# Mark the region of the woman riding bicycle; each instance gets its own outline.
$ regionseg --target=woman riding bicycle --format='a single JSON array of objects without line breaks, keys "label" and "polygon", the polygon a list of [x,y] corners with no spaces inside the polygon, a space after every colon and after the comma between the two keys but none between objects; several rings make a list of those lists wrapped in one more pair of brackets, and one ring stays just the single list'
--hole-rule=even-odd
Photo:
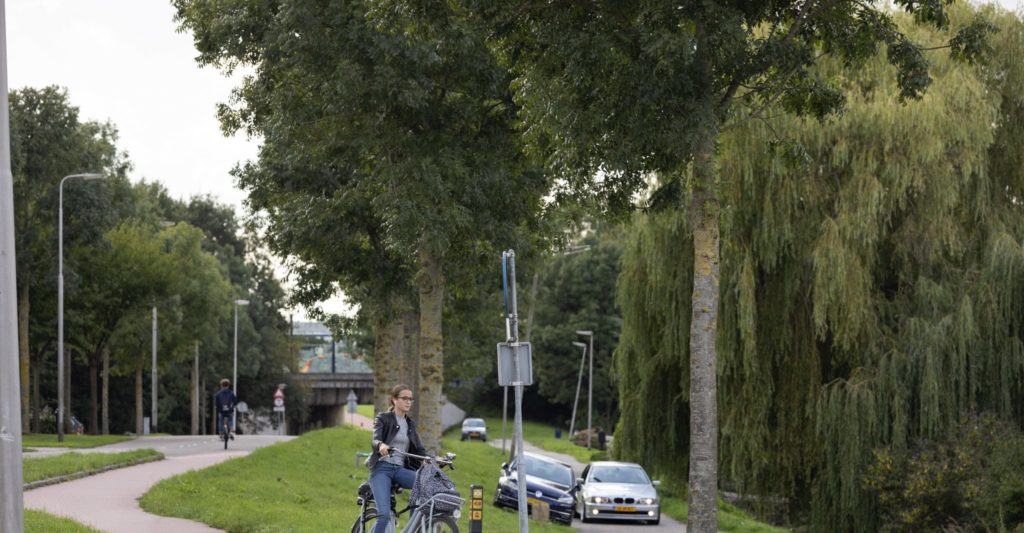
[{"label": "woman riding bicycle", "polygon": [[399,384],[390,390],[390,409],[377,415],[375,419],[372,443],[373,451],[366,464],[370,469],[369,481],[376,503],[378,516],[374,533],[385,533],[393,510],[390,504],[391,485],[396,484],[410,490],[414,483],[417,469],[420,465],[420,460],[391,453],[392,450],[424,456],[428,455],[421,442],[417,432],[415,422],[407,416],[414,400],[410,386]]},{"label": "woman riding bicycle", "polygon": [[215,396],[215,401],[217,417],[216,423],[218,436],[226,433],[231,440],[235,439],[230,430],[234,410],[237,402],[237,398],[231,388],[231,382],[226,377],[220,381],[221,390]]}]

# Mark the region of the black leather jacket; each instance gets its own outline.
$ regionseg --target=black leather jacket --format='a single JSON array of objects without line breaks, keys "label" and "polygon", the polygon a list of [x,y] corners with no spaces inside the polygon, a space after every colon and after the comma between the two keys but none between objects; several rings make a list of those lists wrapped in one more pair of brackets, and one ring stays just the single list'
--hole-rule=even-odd
[{"label": "black leather jacket", "polygon": [[[379,447],[381,443],[390,443],[399,430],[398,420],[394,412],[387,411],[379,414],[375,417],[372,444],[372,453],[366,462],[366,466],[372,469],[380,459]],[[408,452],[417,455],[428,455],[419,438],[414,420],[407,416],[408,431],[407,435],[410,443]],[[405,462],[405,468],[418,469],[420,465],[420,460],[406,457]]]}]

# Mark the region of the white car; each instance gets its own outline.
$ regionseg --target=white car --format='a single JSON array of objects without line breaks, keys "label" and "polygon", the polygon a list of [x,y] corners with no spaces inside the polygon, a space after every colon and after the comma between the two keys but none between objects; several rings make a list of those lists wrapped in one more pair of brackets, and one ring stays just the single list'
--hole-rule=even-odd
[{"label": "white car", "polygon": [[484,420],[479,418],[467,418],[462,422],[461,437],[462,441],[475,438],[483,441],[487,441],[487,428]]},{"label": "white car", "polygon": [[635,463],[601,461],[589,464],[584,470],[581,478],[577,478],[576,511],[582,522],[597,519],[643,521],[654,524],[660,523],[660,502],[655,488],[661,484],[659,480],[651,481],[643,467]]}]

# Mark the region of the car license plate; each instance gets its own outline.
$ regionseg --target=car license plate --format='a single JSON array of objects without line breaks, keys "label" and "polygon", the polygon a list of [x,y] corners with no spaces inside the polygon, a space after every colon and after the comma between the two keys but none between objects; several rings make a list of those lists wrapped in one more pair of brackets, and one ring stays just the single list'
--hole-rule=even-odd
[{"label": "car license plate", "polygon": [[615,506],[614,509],[617,512],[635,512],[636,508],[633,506]]},{"label": "car license plate", "polygon": [[542,502],[542,501],[532,497],[528,497],[527,500],[529,505],[538,505],[544,502]]},{"label": "car license plate", "polygon": [[472,432],[471,431],[470,436],[475,437],[479,437],[479,433],[477,432]]}]

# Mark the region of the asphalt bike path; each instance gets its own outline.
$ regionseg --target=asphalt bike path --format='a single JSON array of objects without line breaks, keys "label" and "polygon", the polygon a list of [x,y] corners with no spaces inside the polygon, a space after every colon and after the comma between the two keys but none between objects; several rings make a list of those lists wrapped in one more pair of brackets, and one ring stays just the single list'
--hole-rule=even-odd
[{"label": "asphalt bike path", "polygon": [[[587,533],[600,533],[618,531],[625,529],[642,531],[661,532],[659,531],[686,532],[686,525],[675,520],[662,512],[659,525],[655,526],[640,522],[611,521],[594,522],[582,523],[577,516],[574,520],[572,526],[575,530]],[[573,456],[544,450],[524,440],[523,445],[524,451],[530,452],[545,456],[565,463],[572,467],[575,476],[579,477],[586,465],[576,460]],[[500,439],[491,440],[486,441],[494,447],[501,449],[504,442]],[[510,451],[511,441],[504,449]],[[499,472],[495,472],[495,483]]]},{"label": "asphalt bike path", "polygon": [[291,438],[239,435],[231,444],[232,449],[225,451],[221,440],[215,435],[197,437],[147,437],[87,450],[71,450],[84,453],[108,453],[140,448],[154,448],[166,455],[164,460],[114,470],[88,477],[31,490],[24,493],[25,508],[43,510],[55,515],[67,517],[105,532],[114,533],[165,532],[202,533],[220,531],[199,522],[150,514],[139,507],[138,499],[160,480],[189,471],[203,469],[227,460],[247,455],[254,449]]}]

